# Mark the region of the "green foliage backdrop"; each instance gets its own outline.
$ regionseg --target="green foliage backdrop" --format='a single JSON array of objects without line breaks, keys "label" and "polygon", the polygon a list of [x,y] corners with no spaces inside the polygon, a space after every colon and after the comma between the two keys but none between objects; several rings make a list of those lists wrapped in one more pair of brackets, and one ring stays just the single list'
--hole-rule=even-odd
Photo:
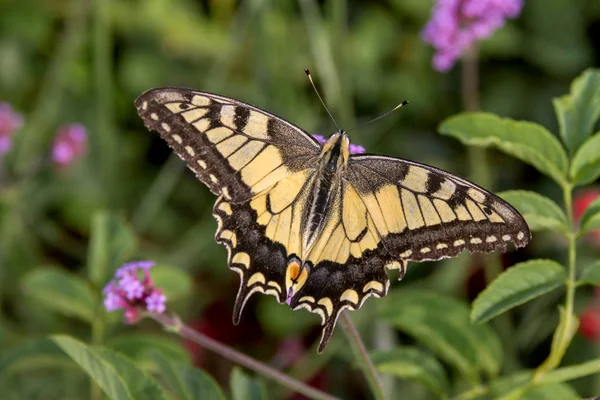
[{"label": "green foliage backdrop", "polygon": [[[598,66],[600,58],[600,2],[581,0],[526,0],[523,13],[479,45],[480,109],[503,117],[536,122],[538,131],[528,131],[523,123],[495,145],[518,158],[489,149],[484,175],[461,143],[481,145],[504,134],[506,121],[487,114],[476,114],[482,123],[448,118],[465,109],[460,64],[444,75],[431,68],[432,49],[421,40],[420,32],[430,16],[432,1],[411,0],[350,1],[193,0],[0,0],[0,102],[8,102],[24,116],[25,124],[14,136],[14,148],[0,160],[0,385],[11,398],[78,398],[97,395],[82,371],[103,371],[96,384],[112,398],[160,398],[160,388],[148,376],[160,373],[174,398],[202,398],[203,389],[217,398],[282,398],[290,393],[275,384],[251,377],[209,353],[191,351],[149,321],[134,327],[122,326],[119,315],[102,314],[100,291],[123,261],[148,258],[159,262],[154,278],[166,290],[170,307],[188,323],[218,340],[268,362],[341,398],[366,398],[369,389],[350,362],[351,355],[338,332],[324,356],[313,355],[319,317],[300,311],[293,312],[266,295],[252,299],[239,327],[231,325],[231,311],[239,278],[226,267],[226,251],[212,240],[217,225],[211,214],[214,197],[156,135],[147,132],[133,108],[133,100],[146,89],[162,86],[187,86],[240,99],[270,111],[314,133],[329,135],[334,129],[302,70],[309,68],[339,125],[350,129],[409,99],[409,105],[381,120],[352,131],[352,140],[370,151],[417,160],[475,180],[494,191],[511,190],[502,195],[524,213],[536,233],[529,248],[495,258],[496,274],[505,267],[537,257],[526,266],[533,277],[541,269],[536,295],[508,284],[522,301],[483,292],[470,316],[479,323],[540,294],[564,285],[566,262],[566,242],[557,232],[568,232],[568,218],[556,203],[562,204],[562,189],[553,182],[589,185],[595,183],[600,142],[596,134],[577,152],[586,135],[561,135],[570,129],[586,132],[597,126],[593,115],[573,116],[572,110],[599,104],[593,93],[566,99],[572,81],[587,68]],[[454,260],[410,265],[405,279],[383,300],[370,301],[353,316],[381,372],[406,379],[385,381],[386,391],[415,400],[464,392],[502,374],[485,396],[502,393],[531,378],[531,372],[515,372],[541,365],[550,350],[564,289],[533,300],[485,325],[470,325],[468,305],[486,285],[482,266],[490,260],[464,255]],[[48,155],[57,128],[74,121],[88,127],[88,154],[68,169],[52,168]],[[572,398],[576,392],[587,396],[600,394],[600,379],[593,375],[570,382],[570,387],[557,383],[537,389],[531,398]],[[564,358],[565,366],[599,358],[600,347],[576,335]],[[592,265],[600,254],[599,246],[582,241],[577,255],[581,265]],[[512,151],[545,135],[551,144],[535,153]],[[577,313],[593,300],[591,288],[579,290],[573,307]],[[582,222],[587,232],[599,228],[598,201]],[[293,360],[281,361],[292,338],[303,350]],[[136,387],[115,386],[114,366]],[[598,285],[598,268],[590,268],[580,279]],[[572,87],[579,93],[600,84],[579,80]],[[395,344],[420,345],[387,351]],[[193,360],[206,371],[187,368]],[[381,314],[376,323],[369,320],[375,311]],[[439,331],[456,333],[450,339]]]}]

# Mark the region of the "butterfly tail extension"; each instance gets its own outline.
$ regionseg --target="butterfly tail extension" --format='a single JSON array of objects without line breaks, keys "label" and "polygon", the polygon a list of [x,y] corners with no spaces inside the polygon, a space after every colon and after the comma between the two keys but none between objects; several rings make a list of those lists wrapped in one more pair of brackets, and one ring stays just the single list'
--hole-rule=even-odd
[{"label": "butterfly tail extension", "polygon": [[256,211],[247,203],[235,204],[228,201],[221,195],[217,200],[213,209],[213,215],[217,221],[216,241],[225,246],[228,253],[228,264],[230,269],[238,273],[240,277],[240,285],[234,308],[233,317],[234,324],[238,324],[244,307],[249,298],[256,292],[274,296],[281,303],[286,300],[286,294],[284,290],[285,275],[284,277],[285,250],[282,246],[271,242],[264,237],[264,229],[256,223]]},{"label": "butterfly tail extension", "polygon": [[305,284],[293,297],[290,304],[293,310],[301,308],[320,315],[322,320],[322,335],[318,351],[323,352],[333,333],[340,313],[347,309],[354,310],[360,309],[368,297],[385,297],[389,288],[389,281],[385,272],[384,263],[379,259],[375,257],[369,259],[362,265],[351,261],[347,266],[325,261],[316,266],[309,275]]}]

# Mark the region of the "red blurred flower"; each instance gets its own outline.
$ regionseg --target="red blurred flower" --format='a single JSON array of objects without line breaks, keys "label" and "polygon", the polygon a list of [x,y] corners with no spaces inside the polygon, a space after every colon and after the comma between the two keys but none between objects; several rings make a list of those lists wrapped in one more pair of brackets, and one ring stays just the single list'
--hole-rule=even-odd
[{"label": "red blurred flower", "polygon": [[[580,219],[587,208],[594,200],[600,196],[600,189],[596,188],[592,188],[579,192],[575,197],[573,203],[573,217],[576,223],[579,223]],[[586,237],[592,244],[600,245],[600,230],[589,233]]]},{"label": "red blurred flower", "polygon": [[579,331],[582,336],[587,339],[591,341],[598,341],[600,338],[600,308],[592,305],[587,308],[583,312],[580,317],[580,322]]}]

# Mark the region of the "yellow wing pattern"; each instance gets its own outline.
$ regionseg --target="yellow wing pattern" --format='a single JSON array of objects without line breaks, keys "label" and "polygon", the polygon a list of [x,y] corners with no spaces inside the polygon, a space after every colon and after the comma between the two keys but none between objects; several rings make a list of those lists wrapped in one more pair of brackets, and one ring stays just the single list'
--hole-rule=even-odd
[{"label": "yellow wing pattern", "polygon": [[178,88],[162,88],[147,91],[138,98],[135,103],[139,114],[148,128],[157,131],[196,174],[199,180],[208,186],[213,193],[234,202],[246,201],[290,174],[314,166],[320,150],[319,144],[308,134],[284,120],[248,104],[210,93]]}]

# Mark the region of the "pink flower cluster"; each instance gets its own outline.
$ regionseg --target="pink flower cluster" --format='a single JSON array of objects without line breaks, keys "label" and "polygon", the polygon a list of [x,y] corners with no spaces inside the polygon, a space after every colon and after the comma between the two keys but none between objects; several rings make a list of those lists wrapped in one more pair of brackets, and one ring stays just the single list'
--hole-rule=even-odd
[{"label": "pink flower cluster", "polygon": [[13,110],[10,104],[6,103],[0,103],[0,155],[7,153],[12,147],[12,134],[21,127],[23,123],[23,119],[21,115]]},{"label": "pink flower cluster", "polygon": [[166,310],[166,298],[161,289],[155,288],[148,271],[156,264],[152,261],[136,261],[124,265],[116,271],[115,278],[108,283],[102,292],[105,294],[104,305],[107,311],[114,311],[120,309],[126,310],[124,316],[127,323],[134,323],[139,320],[143,311],[162,313]]},{"label": "pink flower cluster", "polygon": [[70,124],[59,129],[54,139],[52,154],[53,161],[60,167],[66,167],[72,164],[80,158],[86,153],[87,145],[87,137],[86,128],[80,124]]},{"label": "pink flower cluster", "polygon": [[423,40],[431,44],[437,51],[433,59],[434,69],[444,72],[450,69],[454,63],[475,41],[487,38],[497,29],[502,26],[507,18],[516,18],[520,13],[523,6],[523,0],[438,0],[432,11],[432,16],[422,33]]},{"label": "pink flower cluster", "polygon": [[[353,154],[361,154],[366,152],[366,150],[363,146],[357,145],[351,143],[349,147],[350,153]],[[321,135],[318,135],[314,134],[316,135],[312,135],[318,142],[322,143],[326,143],[328,139]]]}]

